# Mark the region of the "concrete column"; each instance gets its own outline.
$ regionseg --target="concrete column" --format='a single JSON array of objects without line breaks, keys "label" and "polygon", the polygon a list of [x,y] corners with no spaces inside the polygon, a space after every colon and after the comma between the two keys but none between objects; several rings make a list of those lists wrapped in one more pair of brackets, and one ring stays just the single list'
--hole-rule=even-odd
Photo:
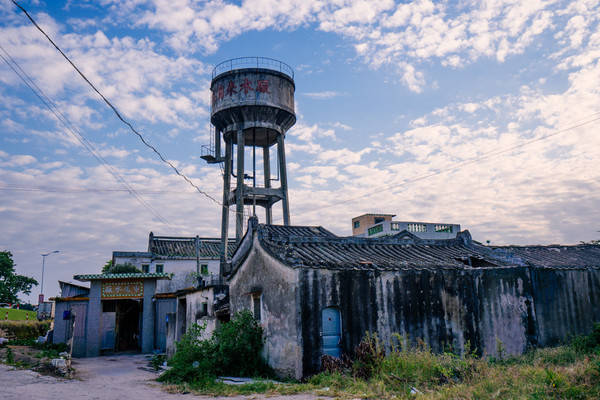
[{"label": "concrete column", "polygon": [[90,282],[90,288],[87,312],[86,337],[86,351],[85,353],[87,357],[95,357],[100,355],[101,339],[101,318],[102,314],[101,293],[101,280],[94,280]]},{"label": "concrete column", "polygon": [[142,325],[140,337],[141,339],[141,349],[142,353],[152,353],[154,346],[155,320],[155,306],[152,300],[156,289],[156,280],[152,279],[146,279],[143,281],[144,291],[142,310]]},{"label": "concrete column", "polygon": [[[263,146],[263,153],[264,175],[264,182],[265,188],[270,188],[271,186],[270,160],[270,149],[269,145]],[[265,207],[266,219],[266,224],[272,224],[272,209],[270,204]]]},{"label": "concrete column", "polygon": [[243,204],[244,196],[244,153],[245,147],[243,130],[239,129],[237,132],[237,174],[236,197],[236,242],[239,243],[243,235],[243,226],[244,218],[243,214],[244,202]]},{"label": "concrete column", "polygon": [[225,144],[224,180],[223,197],[221,237],[221,249],[219,275],[222,277],[225,272],[225,267],[227,260],[228,234],[229,220],[229,204],[228,204],[230,193],[230,186],[232,162],[232,150],[233,144],[231,138]]},{"label": "concrete column", "polygon": [[283,193],[282,205],[283,211],[283,217],[284,225],[290,225],[290,215],[289,211],[288,190],[287,180],[286,165],[285,152],[284,141],[284,134],[279,134],[277,137],[278,154],[280,173],[281,189]]}]

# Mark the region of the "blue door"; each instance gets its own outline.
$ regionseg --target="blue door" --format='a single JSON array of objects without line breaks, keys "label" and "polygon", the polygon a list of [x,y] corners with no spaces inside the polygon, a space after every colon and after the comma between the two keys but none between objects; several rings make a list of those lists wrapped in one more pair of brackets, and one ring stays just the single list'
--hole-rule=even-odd
[{"label": "blue door", "polygon": [[341,355],[341,318],[339,310],[336,308],[326,308],[322,310],[322,340],[323,346],[322,353],[339,358]]}]

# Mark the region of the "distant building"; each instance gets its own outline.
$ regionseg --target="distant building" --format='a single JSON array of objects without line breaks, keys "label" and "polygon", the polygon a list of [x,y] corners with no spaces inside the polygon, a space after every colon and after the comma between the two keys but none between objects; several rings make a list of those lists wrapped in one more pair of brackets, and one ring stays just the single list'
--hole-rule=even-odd
[{"label": "distant building", "polygon": [[353,236],[366,237],[378,237],[397,234],[403,231],[407,231],[422,239],[451,239],[456,237],[461,228],[459,224],[421,222],[407,221],[394,221],[393,218],[397,215],[391,214],[364,214],[352,219]]}]

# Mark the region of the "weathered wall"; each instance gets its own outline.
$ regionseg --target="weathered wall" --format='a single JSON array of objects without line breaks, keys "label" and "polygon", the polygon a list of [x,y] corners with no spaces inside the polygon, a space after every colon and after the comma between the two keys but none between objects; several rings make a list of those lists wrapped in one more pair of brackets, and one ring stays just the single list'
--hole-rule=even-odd
[{"label": "weathered wall", "polygon": [[536,323],[539,344],[543,346],[553,345],[563,340],[571,334],[582,334],[590,332],[594,322],[600,322],[600,269],[571,269],[567,270],[531,269],[532,282],[534,289],[533,294],[537,319]]},{"label": "weathered wall", "polygon": [[303,357],[303,375],[318,371],[321,354],[321,309],[328,307],[339,307],[342,319],[342,345],[344,351],[351,352],[367,331],[374,332],[386,343],[391,343],[394,332],[404,336],[412,342],[422,338],[435,352],[449,348],[463,352],[467,342],[480,353],[495,355],[500,341],[507,354],[523,353],[529,346],[552,344],[567,338],[569,334],[580,334],[589,331],[594,320],[600,320],[600,274],[598,270],[558,270],[519,267],[509,268],[450,270],[408,270],[395,272],[315,269],[301,269],[299,278]]},{"label": "weathered wall", "polygon": [[266,361],[281,375],[300,378],[302,369],[301,362],[301,342],[299,326],[297,271],[282,265],[268,254],[255,242],[253,247],[248,256],[229,283],[230,305],[232,314],[245,309],[252,309],[251,292],[262,292],[261,323],[264,329],[266,340],[264,353]]}]

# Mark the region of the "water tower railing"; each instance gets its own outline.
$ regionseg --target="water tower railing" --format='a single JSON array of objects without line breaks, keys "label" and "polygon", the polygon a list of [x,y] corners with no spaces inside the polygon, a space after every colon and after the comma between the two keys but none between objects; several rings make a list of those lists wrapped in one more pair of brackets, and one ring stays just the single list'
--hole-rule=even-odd
[{"label": "water tower railing", "polygon": [[212,79],[221,74],[232,70],[246,68],[264,68],[280,72],[289,76],[290,78],[294,79],[294,71],[289,65],[281,61],[266,57],[241,57],[228,60],[220,63],[215,66],[212,72]]}]

